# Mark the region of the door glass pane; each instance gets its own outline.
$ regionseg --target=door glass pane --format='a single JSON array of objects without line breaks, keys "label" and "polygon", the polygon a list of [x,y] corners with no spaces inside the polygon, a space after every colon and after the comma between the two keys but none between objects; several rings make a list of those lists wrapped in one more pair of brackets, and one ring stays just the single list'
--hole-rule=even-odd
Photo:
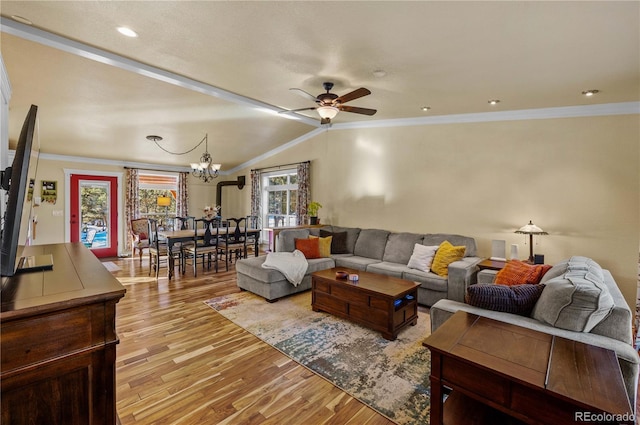
[{"label": "door glass pane", "polygon": [[109,200],[110,194],[108,182],[84,180],[80,182],[80,239],[84,245],[90,248],[106,248],[110,247],[109,227],[110,219]]}]

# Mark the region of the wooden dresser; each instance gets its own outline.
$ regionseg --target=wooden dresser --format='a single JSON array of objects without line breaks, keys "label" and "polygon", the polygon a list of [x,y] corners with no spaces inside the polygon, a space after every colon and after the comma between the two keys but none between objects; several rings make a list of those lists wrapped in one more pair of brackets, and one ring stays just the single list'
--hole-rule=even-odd
[{"label": "wooden dresser", "polygon": [[115,365],[117,337],[115,330],[116,303],[125,295],[125,289],[82,243],[28,246],[25,255],[52,254],[54,263],[53,270],[24,273],[4,280],[1,295],[0,326],[0,375],[1,423],[14,425],[33,424],[96,425],[117,423],[115,403]]}]

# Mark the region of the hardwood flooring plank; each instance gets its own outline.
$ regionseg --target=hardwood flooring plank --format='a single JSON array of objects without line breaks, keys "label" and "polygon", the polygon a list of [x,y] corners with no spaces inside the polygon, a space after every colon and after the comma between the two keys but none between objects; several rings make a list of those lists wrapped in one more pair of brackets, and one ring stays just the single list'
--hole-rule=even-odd
[{"label": "hardwood flooring plank", "polygon": [[122,269],[114,273],[126,287],[127,293],[117,306],[117,327],[120,343],[117,347],[116,370],[117,409],[122,425],[275,424],[307,425],[322,424],[359,424],[388,425],[392,422],[223,317],[204,304],[207,299],[237,292],[235,266],[231,264],[229,272],[202,272],[194,279],[191,268],[168,282],[165,268],[161,269],[162,277],[156,281],[154,277],[148,277],[148,256],[139,264],[138,259],[126,258],[111,260]]}]

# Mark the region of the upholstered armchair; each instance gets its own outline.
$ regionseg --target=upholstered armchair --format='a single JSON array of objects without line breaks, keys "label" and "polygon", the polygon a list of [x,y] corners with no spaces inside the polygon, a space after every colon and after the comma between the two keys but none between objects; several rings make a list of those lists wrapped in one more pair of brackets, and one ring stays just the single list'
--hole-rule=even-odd
[{"label": "upholstered armchair", "polygon": [[142,260],[143,251],[145,248],[149,249],[148,226],[148,219],[146,218],[137,219],[131,220],[131,234],[132,256],[135,256],[136,250],[138,250],[140,262],[141,264]]}]

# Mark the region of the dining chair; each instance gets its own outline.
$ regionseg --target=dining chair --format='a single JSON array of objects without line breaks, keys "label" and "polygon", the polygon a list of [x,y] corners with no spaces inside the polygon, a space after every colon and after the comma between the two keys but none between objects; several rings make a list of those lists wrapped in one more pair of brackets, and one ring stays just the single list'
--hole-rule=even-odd
[{"label": "dining chair", "polygon": [[136,251],[138,249],[140,265],[142,262],[143,250],[149,248],[148,228],[149,228],[148,222],[148,218],[138,218],[130,221],[130,226],[131,230],[130,232],[132,251],[132,256],[136,257],[135,256]]},{"label": "dining chair", "polygon": [[[158,230],[159,229],[158,220],[154,219],[148,219],[149,254],[150,264],[149,275],[151,275],[152,268],[155,272],[156,279],[159,279],[159,271],[161,263],[164,262],[169,266],[169,254],[167,242],[159,239]],[[184,270],[183,258],[181,250],[172,252],[174,262],[174,266],[176,263],[180,269]]]},{"label": "dining chair", "polygon": [[[246,238],[246,250],[245,257],[248,257],[249,252],[255,253],[256,239],[260,240],[260,234],[250,234],[247,232],[245,236]],[[250,215],[246,217],[246,229],[259,229],[260,227],[259,220],[259,216]]]},{"label": "dining chair", "polygon": [[246,242],[247,238],[247,232],[246,217],[239,218],[227,218],[228,226],[228,231],[224,233],[220,239],[220,251],[223,256],[224,254],[226,270],[228,271],[229,263],[233,260],[234,256],[236,260],[242,258],[246,258],[247,248]]},{"label": "dining chair", "polygon": [[215,264],[214,269],[218,273],[218,259],[220,238],[219,231],[222,225],[220,218],[215,217],[211,219],[203,218],[194,220],[194,235],[193,242],[183,248],[185,265],[188,260],[191,260],[195,278],[197,275],[197,270],[198,258],[202,259],[202,266],[204,271],[205,259],[207,260],[207,266],[210,270],[212,261]]},{"label": "dining chair", "polygon": [[195,225],[195,217],[193,216],[187,216],[183,217],[177,216],[175,218],[174,229],[179,230],[183,230],[194,229]]}]

